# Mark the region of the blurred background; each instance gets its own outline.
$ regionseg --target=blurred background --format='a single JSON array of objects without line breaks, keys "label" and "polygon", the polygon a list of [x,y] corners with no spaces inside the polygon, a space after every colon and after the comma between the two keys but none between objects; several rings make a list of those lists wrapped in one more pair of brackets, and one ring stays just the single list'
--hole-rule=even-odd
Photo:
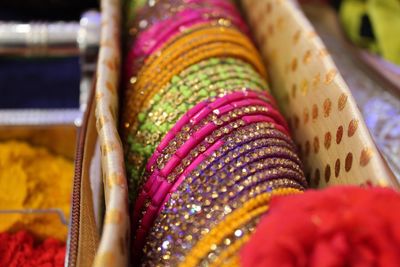
[{"label": "blurred background", "polygon": [[68,1],[57,0],[39,1],[30,0],[22,1],[0,1],[0,123],[31,124],[38,120],[53,123],[59,122],[80,124],[82,112],[86,107],[86,103],[96,62],[99,38],[100,22],[99,5],[98,1],[89,0],[81,1],[76,0]]}]

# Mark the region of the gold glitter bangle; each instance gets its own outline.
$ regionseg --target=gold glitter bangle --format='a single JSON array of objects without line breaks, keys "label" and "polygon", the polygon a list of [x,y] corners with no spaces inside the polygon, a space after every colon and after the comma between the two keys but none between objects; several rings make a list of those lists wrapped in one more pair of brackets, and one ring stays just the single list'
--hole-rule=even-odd
[{"label": "gold glitter bangle", "polygon": [[[214,43],[203,46],[202,51],[192,51],[187,54],[189,54],[187,60],[183,62],[175,61],[171,70],[165,69],[160,73],[160,78],[148,83],[146,86],[148,93],[145,97],[145,93],[138,88],[128,90],[126,94],[126,101],[124,116],[123,120],[125,129],[131,129],[132,121],[136,119],[137,114],[143,109],[143,106],[148,106],[148,103],[144,103],[140,101],[150,101],[153,96],[174,76],[181,72],[182,70],[191,65],[206,58],[217,56],[234,56],[246,59],[259,61],[259,58],[255,57],[248,53],[248,50],[242,48],[234,44],[226,43]],[[132,92],[137,92],[140,94],[135,94]]]},{"label": "gold glitter bangle", "polygon": [[217,36],[217,40],[223,41],[221,40],[229,41],[240,44],[250,49],[254,47],[251,42],[248,42],[248,37],[233,27],[229,27],[213,24],[215,23],[208,23],[197,26],[191,27],[175,37],[166,42],[158,53],[152,54],[145,62],[145,68],[154,64],[160,64],[160,62],[173,58],[182,53],[182,51],[189,50],[200,45],[214,40]]},{"label": "gold glitter bangle", "polygon": [[[273,196],[281,196],[301,193],[301,190],[287,188],[273,190],[271,193],[264,193],[255,197],[243,204],[241,208],[237,209],[227,216],[224,220],[214,227],[205,235],[199,240],[186,256],[179,266],[184,267],[197,266],[202,259],[212,252],[215,245],[222,243],[225,238],[233,233],[237,238],[242,236],[241,230],[235,234],[238,228],[239,228],[255,218],[260,216],[268,210],[268,204]],[[235,249],[238,250],[239,246]]]},{"label": "gold glitter bangle", "polygon": [[[272,189],[292,187],[303,191],[303,188],[289,178],[281,178],[262,182],[252,188],[252,190],[245,190],[235,197],[236,193],[232,192],[225,184],[219,184],[215,179],[206,181],[199,187],[193,187],[190,181],[185,181],[176,192],[172,194],[171,199],[160,214],[147,239],[148,241],[145,249],[146,261],[150,265],[156,265],[156,263],[164,265],[176,265],[179,260],[179,255],[185,255],[195,244],[196,240],[198,240],[217,224],[233,211],[241,207],[244,203],[258,195],[268,192]],[[161,249],[167,240],[169,248]],[[236,187],[240,190],[245,185],[239,183]],[[225,177],[220,180],[231,180]],[[183,236],[177,234],[184,232]],[[170,232],[171,227],[175,230]],[[254,178],[250,177],[247,179],[251,180]],[[237,182],[232,181],[232,185]]]},{"label": "gold glitter bangle", "polygon": [[247,229],[246,225],[243,230],[238,230],[243,232],[247,230],[248,230],[249,233],[244,234],[241,238],[234,240],[232,244],[231,244],[217,256],[213,258],[206,258],[206,261],[211,261],[211,263],[207,266],[212,267],[219,267],[222,265],[231,258],[235,256],[243,245],[249,240],[252,232],[254,231],[253,228]]},{"label": "gold glitter bangle", "polygon": [[[232,90],[232,88],[240,90],[243,88],[250,88],[254,91],[268,91],[268,86],[261,78],[258,73],[254,71],[251,67],[243,62],[236,62],[240,64],[220,64],[224,62],[216,59],[214,60],[218,62],[222,62],[218,65],[213,65],[200,69],[195,72],[191,71],[182,73],[161,89],[156,96],[151,99],[144,111],[140,112],[140,120],[134,120],[132,123],[130,134],[134,134],[141,121],[149,120],[153,120],[155,125],[162,125],[166,122],[174,123],[179,118],[193,105],[207,98],[214,97],[218,95],[223,95]],[[168,112],[166,105],[171,105],[172,102],[174,107],[172,112]]]},{"label": "gold glitter bangle", "polygon": [[[154,5],[145,5],[137,15],[131,26],[129,30],[130,35],[135,36],[139,32],[143,31],[147,29],[156,23],[160,21],[164,20],[164,18],[173,16],[184,9],[196,9],[208,7],[209,8],[216,8],[215,4],[213,4],[206,2],[199,2],[201,3],[192,2],[188,3],[182,0],[180,3],[172,3],[169,0],[168,3],[160,3],[160,1],[156,1]],[[223,14],[214,14],[202,14],[207,18],[215,18],[221,20],[226,20],[225,24],[231,24],[229,17]]]},{"label": "gold glitter bangle", "polygon": [[144,63],[138,74],[139,79],[136,83],[138,87],[142,86],[141,82],[145,82],[145,78],[152,79],[159,75],[153,72],[154,70],[172,61],[179,60],[179,57],[186,52],[193,50],[205,44],[208,44],[212,42],[229,42],[237,44],[245,48],[250,49],[254,48],[248,40],[246,36],[235,30],[224,27],[217,26],[215,27],[201,28],[196,31],[192,30],[187,34],[178,35],[178,38],[164,47],[161,51],[150,56]]},{"label": "gold glitter bangle", "polygon": [[151,70],[160,76],[153,76],[148,78],[146,77],[142,77],[145,82],[143,85],[138,84],[138,85],[134,87],[134,91],[140,94],[135,97],[142,106],[146,106],[146,102],[150,101],[153,96],[157,93],[160,88],[167,83],[172,77],[180,72],[187,67],[205,58],[222,55],[227,56],[232,56],[242,58],[249,61],[257,62],[260,59],[238,44],[227,42],[212,42],[187,52],[180,58],[171,62],[168,62],[166,66],[162,65],[158,65],[156,70]]},{"label": "gold glitter bangle", "polygon": [[[178,58],[165,56],[155,57],[154,61],[150,64],[146,62],[146,64],[140,72],[132,88],[128,88],[126,95],[127,102],[128,102],[125,119],[125,127],[129,128],[129,117],[134,118],[137,113],[142,109],[143,104],[147,102],[173,77],[189,66],[200,61],[210,57],[229,56],[237,57],[251,63],[262,74],[266,73],[258,53],[247,37],[239,32],[223,27],[218,27],[211,30],[218,32],[212,39],[202,39],[203,43],[199,46],[194,48],[185,46],[179,42],[176,42],[177,45],[168,46],[162,53],[168,55],[171,50],[178,56]],[[191,35],[189,34],[183,39],[186,43],[190,43]],[[230,34],[235,34],[233,42]],[[134,105],[128,103],[137,103]],[[247,44],[245,47],[243,44]]]}]

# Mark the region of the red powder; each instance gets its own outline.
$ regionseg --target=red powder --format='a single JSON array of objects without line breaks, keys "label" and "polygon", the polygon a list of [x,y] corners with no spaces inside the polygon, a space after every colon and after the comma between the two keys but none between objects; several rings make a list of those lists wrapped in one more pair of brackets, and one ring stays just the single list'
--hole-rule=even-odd
[{"label": "red powder", "polygon": [[49,238],[38,244],[34,241],[34,237],[26,231],[20,231],[14,234],[8,233],[0,233],[0,266],[15,267],[63,267],[65,255],[65,243]]}]

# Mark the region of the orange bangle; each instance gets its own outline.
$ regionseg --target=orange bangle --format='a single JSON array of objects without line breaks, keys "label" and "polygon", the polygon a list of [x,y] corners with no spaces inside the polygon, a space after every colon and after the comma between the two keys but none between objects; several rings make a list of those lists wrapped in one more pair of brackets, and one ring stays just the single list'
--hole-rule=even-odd
[{"label": "orange bangle", "polygon": [[[171,62],[165,66],[164,72],[168,72],[164,75],[160,73],[161,79],[160,77],[161,83],[156,86],[154,86],[148,90],[148,95],[144,94],[143,104],[147,104],[148,101],[159,91],[161,87],[168,83],[173,76],[178,74],[186,68],[191,65],[206,58],[224,55],[237,57],[251,62],[254,66],[260,70],[264,68],[260,67],[263,66],[260,59],[249,50],[245,48],[241,45],[228,42],[216,42],[210,43],[208,43],[195,49],[191,50],[184,54],[186,59],[182,58],[182,57]],[[186,66],[187,63],[190,63],[190,65]]]},{"label": "orange bangle", "polygon": [[[156,83],[158,77],[160,77],[160,72],[168,68],[171,62],[182,60],[181,56],[191,51],[199,49],[202,46],[213,43],[222,42],[228,42],[239,45],[244,48],[248,49],[250,53],[254,53],[258,56],[255,48],[247,37],[237,30],[219,26],[214,26],[212,27],[200,29],[189,34],[182,36],[178,39],[165,47],[159,55],[154,55],[146,61],[142,69],[139,73],[138,78],[135,84],[134,88],[138,88],[144,91],[147,83]],[[263,67],[255,65],[259,71],[263,74],[265,71]],[[141,91],[135,93],[143,93]]]},{"label": "orange bangle", "polygon": [[[205,43],[201,40],[206,36],[210,36],[217,35],[218,37],[229,38],[234,42],[238,42],[242,44],[247,47],[252,48],[253,44],[248,42],[244,42],[243,38],[239,39],[237,38],[238,34],[244,35],[242,33],[234,28],[229,27],[213,23],[208,23],[195,26],[183,32],[170,40],[163,45],[160,52],[152,54],[145,62],[146,65],[152,64],[156,60],[163,60],[167,57],[169,57],[174,54],[166,54],[175,52],[179,54],[176,49],[177,48],[181,48],[188,45],[199,41]],[[169,49],[173,45],[175,49]],[[169,50],[169,52],[166,51]]]}]

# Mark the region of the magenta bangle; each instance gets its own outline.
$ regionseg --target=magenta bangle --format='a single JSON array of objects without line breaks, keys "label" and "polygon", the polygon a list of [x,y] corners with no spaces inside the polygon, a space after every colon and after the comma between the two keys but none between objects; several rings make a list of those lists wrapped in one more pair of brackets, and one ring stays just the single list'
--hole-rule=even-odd
[{"label": "magenta bangle", "polygon": [[148,29],[140,33],[134,46],[135,46],[134,50],[143,52],[136,53],[137,56],[147,56],[151,54],[161,46],[167,40],[181,31],[182,27],[188,27],[199,23],[212,21],[213,17],[205,17],[204,14],[212,14],[216,18],[227,18],[242,31],[247,34],[248,30],[246,25],[237,12],[233,12],[225,9],[202,7],[204,8],[192,9],[186,9],[178,13],[171,17],[157,23],[153,25]]},{"label": "magenta bangle", "polygon": [[[137,37],[127,56],[126,63],[126,67],[127,77],[130,77],[138,71],[135,62],[139,59],[145,58],[157,51],[171,38],[180,33],[182,29],[189,28],[194,25],[211,22],[212,21],[219,18],[225,18],[231,21],[239,29],[246,34],[250,34],[246,25],[240,17],[240,15],[230,11],[229,10],[219,9],[211,8],[202,8],[200,9],[186,9],[178,13],[174,16],[158,22],[153,25],[148,29],[140,33]],[[205,17],[204,14],[212,14],[212,17]]]},{"label": "magenta bangle", "polygon": [[[150,192],[151,204],[146,210],[143,217],[139,230],[140,234],[136,235],[135,244],[140,247],[143,243],[145,241],[145,237],[152,225],[154,220],[159,213],[171,194],[176,191],[179,186],[184,180],[187,175],[192,171],[203,161],[216,150],[221,147],[225,143],[221,140],[218,140],[214,145],[210,147],[202,154],[195,159],[192,164],[187,167],[183,174],[179,176],[177,180],[172,184],[164,180],[153,196]],[[264,122],[269,119],[264,116],[260,115],[253,116],[244,116],[243,120],[250,123]]]},{"label": "magenta bangle", "polygon": [[[268,93],[264,92],[256,92],[249,90],[245,91],[241,91],[232,93],[216,99],[212,102],[206,101],[201,102],[188,111],[185,115],[181,117],[178,121],[163,139],[157,147],[155,151],[148,161],[146,165],[146,171],[151,172],[152,167],[156,162],[157,158],[168,145],[182,129],[184,126],[190,122],[192,124],[189,126],[194,126],[198,121],[199,114],[202,114],[201,117],[204,118],[215,110],[222,106],[232,102],[239,101],[245,99],[262,99],[266,101],[271,102],[272,97],[270,97]],[[273,105],[271,109],[275,108]]]},{"label": "magenta bangle", "polygon": [[[215,111],[218,111],[218,114],[222,116],[228,112],[234,110],[234,109],[251,105],[257,105],[266,107],[268,110],[265,114],[261,113],[260,116],[264,115],[272,118],[275,123],[276,121],[278,125],[284,124],[285,126],[285,121],[281,115],[273,109],[270,105],[263,101],[255,99],[246,99],[235,102],[229,103],[226,105],[213,110],[209,108],[205,107],[196,114],[190,121],[192,127],[198,124],[210,114]],[[201,140],[205,138],[208,134],[218,128],[217,125],[209,124],[193,135],[194,138],[192,138],[181,147],[176,153],[177,157],[183,158],[198,142],[195,140]],[[157,160],[157,158],[161,155],[162,151],[166,147],[158,147],[153,155],[149,161],[150,164],[154,164]],[[176,166],[175,164],[179,160],[174,160],[166,166],[165,171],[160,172],[163,176],[170,172],[171,168],[170,167]],[[281,131],[289,136],[288,127],[284,127]],[[173,134],[167,135],[165,139],[173,138],[177,133]],[[148,165],[147,168],[148,172],[151,173],[153,168]],[[221,97],[222,101],[218,101],[218,104],[225,103]],[[188,118],[180,121],[184,122],[188,122]],[[255,119],[252,116],[248,119]],[[246,123],[250,123],[253,121],[249,121]],[[169,142],[169,139],[165,144]],[[218,105],[213,105],[217,107]],[[215,102],[211,103],[215,104]]]},{"label": "magenta bangle", "polygon": [[[159,186],[163,181],[176,166],[180,163],[181,159],[185,158],[187,154],[203,140],[208,135],[219,127],[213,123],[209,123],[204,127],[197,132],[187,141],[178,149],[162,170],[156,169],[150,176],[146,181],[141,191],[138,196],[135,205],[134,212],[134,216],[136,219],[139,215],[146,200],[146,198],[152,198],[158,190]],[[263,115],[251,115],[247,116],[243,116],[242,118],[247,124],[259,122],[267,122],[276,123],[273,119],[267,116]],[[224,123],[226,126],[229,122]]]},{"label": "magenta bangle", "polygon": [[[178,14],[169,21],[168,28],[166,29],[160,25],[159,29],[154,29],[152,38],[153,38],[155,46],[148,46],[142,47],[147,50],[144,55],[147,56],[151,54],[155,51],[159,49],[162,45],[172,37],[181,32],[182,28],[188,28],[194,25],[212,21],[215,18],[226,18],[228,19],[243,32],[247,34],[249,33],[246,26],[238,14],[235,14],[226,10],[211,8],[205,8],[199,9],[185,10]],[[213,14],[214,17],[210,18],[206,18],[203,14],[209,14]],[[175,17],[182,18],[180,20]],[[149,48],[148,50],[145,48]]]},{"label": "magenta bangle", "polygon": [[[274,113],[270,114],[272,110],[268,104],[260,100],[252,99],[242,100],[237,102],[229,103],[227,105],[223,106],[215,110],[219,111],[219,115],[221,116],[237,108],[252,105],[256,105],[263,106],[268,108],[268,112],[261,112],[257,114],[267,116],[271,118],[273,122],[277,122],[279,124],[283,118],[281,118]],[[182,159],[194,146],[198,144],[198,140],[202,140],[210,133],[218,128],[218,126],[213,124],[208,124],[193,135],[193,138],[187,141],[184,145],[180,147],[176,153]],[[191,119],[191,127],[197,125],[210,114],[214,112],[209,109],[204,109],[199,112],[195,118]],[[156,149],[152,156],[150,160],[149,159],[150,164],[155,164],[158,158],[162,153],[162,149]],[[150,174],[154,169],[153,167],[149,167],[150,165],[147,166],[151,169],[147,169]],[[167,167],[165,173],[163,170],[162,175],[166,175],[166,172],[168,172],[171,170]],[[282,131],[289,135],[286,127]],[[174,134],[169,137],[174,137]],[[176,135],[179,133],[175,133],[175,137]],[[278,119],[274,118],[278,117]]]},{"label": "magenta bangle", "polygon": [[[188,166],[182,175],[180,175],[176,181],[172,184],[171,184],[165,180],[160,182],[159,186],[155,191],[149,192],[148,197],[152,198],[151,199],[150,206],[147,208],[141,221],[141,224],[137,231],[134,247],[141,247],[149,230],[152,225],[154,220],[159,212],[161,211],[164,204],[168,199],[171,194],[175,191],[184,180],[187,175],[192,171],[205,159],[224,144],[224,140],[218,140],[203,153],[194,160],[191,165]],[[243,120],[249,123],[264,122],[267,120],[268,122],[272,122],[276,125],[273,121],[274,120],[268,121],[268,117],[260,115],[256,115],[252,116],[244,116]],[[135,218],[138,218],[139,214],[136,214]]]},{"label": "magenta bangle", "polygon": [[[144,187],[139,195],[138,200],[135,204],[134,212],[136,217],[141,210],[146,197],[153,198],[158,190],[163,178],[165,179],[169,174],[191,150],[201,143],[201,141],[213,131],[219,127],[213,123],[210,123],[204,127],[193,135],[193,137],[191,138],[181,146],[167,163],[163,169],[159,171],[157,170],[154,171],[146,182]],[[248,116],[243,116],[242,119],[246,124],[250,124],[259,122],[263,122],[276,123],[273,119],[267,116],[263,115],[250,115]],[[230,122],[226,122],[225,125],[226,125]]]},{"label": "magenta bangle", "polygon": [[[282,116],[271,103],[269,94],[250,91],[239,91],[224,96],[213,101],[204,101],[189,110],[174,126],[163,139],[149,160],[146,169],[149,176],[141,190],[135,204],[133,215],[133,230],[139,230],[141,234],[145,234],[147,229],[152,225],[152,219],[161,209],[170,194],[175,191],[184,180],[187,175],[191,172],[211,153],[224,144],[223,135],[211,144],[209,144],[203,140],[218,128],[223,127],[236,120],[241,120],[247,125],[262,122],[272,123],[277,130],[289,137],[287,126]],[[257,111],[250,115],[246,114],[237,117],[233,120],[225,121],[222,125],[217,125],[213,122],[208,123],[193,133],[189,139],[182,144],[165,164],[161,170],[154,167],[157,163],[157,159],[163,154],[163,150],[167,148],[169,143],[179,134],[183,127],[188,126],[192,128],[198,125],[212,113],[216,114],[219,118],[229,112],[247,106],[262,106],[267,108],[263,112]],[[191,150],[198,146],[203,141],[207,150],[195,158],[189,166],[177,177],[173,183],[169,182],[166,179],[169,175],[182,161],[189,154]],[[143,210],[145,202],[150,200],[150,206]],[[141,226],[137,225],[141,216],[142,212],[144,212],[141,222]],[[138,242],[142,242],[137,236]]]}]

